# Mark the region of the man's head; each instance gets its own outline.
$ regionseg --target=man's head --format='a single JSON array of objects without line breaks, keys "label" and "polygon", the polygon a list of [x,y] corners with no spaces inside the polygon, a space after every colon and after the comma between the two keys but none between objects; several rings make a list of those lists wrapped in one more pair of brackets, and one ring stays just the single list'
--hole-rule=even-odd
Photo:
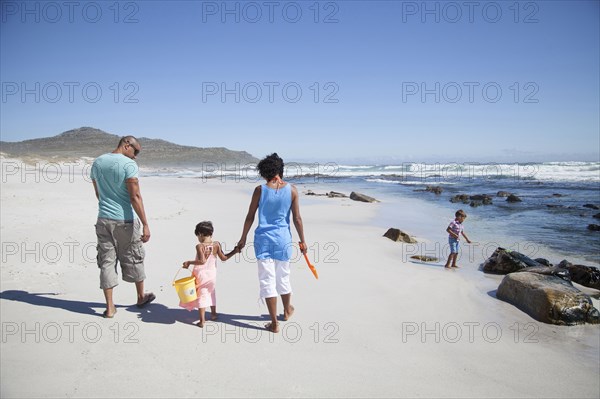
[{"label": "man's head", "polygon": [[134,136],[125,136],[120,139],[117,149],[117,151],[128,157],[128,158],[135,159],[141,150],[141,146],[137,140]]}]

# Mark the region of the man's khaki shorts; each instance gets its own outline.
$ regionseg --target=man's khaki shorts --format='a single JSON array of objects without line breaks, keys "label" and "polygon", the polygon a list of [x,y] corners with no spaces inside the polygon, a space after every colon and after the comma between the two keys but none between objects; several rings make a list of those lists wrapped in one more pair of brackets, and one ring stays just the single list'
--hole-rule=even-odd
[{"label": "man's khaki shorts", "polygon": [[139,282],[145,280],[144,263],[145,251],[141,240],[142,232],[141,222],[137,219],[134,221],[122,221],[100,218],[99,217],[96,224],[97,246],[97,262],[100,269],[100,288],[105,289],[112,288],[118,285],[118,277],[117,262],[120,264],[122,272],[122,279],[127,282]]}]

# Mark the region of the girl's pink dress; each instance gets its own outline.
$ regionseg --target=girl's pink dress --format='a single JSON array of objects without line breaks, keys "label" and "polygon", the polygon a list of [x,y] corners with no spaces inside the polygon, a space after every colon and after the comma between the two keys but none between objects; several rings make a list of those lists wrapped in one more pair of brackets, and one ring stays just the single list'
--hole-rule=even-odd
[{"label": "girl's pink dress", "polygon": [[179,306],[191,310],[213,306],[216,306],[216,295],[215,291],[216,279],[216,256],[211,252],[206,261],[203,265],[194,265],[193,274],[201,285],[197,289],[197,299],[190,302],[184,303],[180,302]]}]

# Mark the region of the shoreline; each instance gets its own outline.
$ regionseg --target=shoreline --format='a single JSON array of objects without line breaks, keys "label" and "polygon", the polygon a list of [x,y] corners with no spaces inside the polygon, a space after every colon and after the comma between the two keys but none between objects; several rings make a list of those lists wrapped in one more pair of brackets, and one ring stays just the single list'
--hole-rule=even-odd
[{"label": "shoreline", "polygon": [[[134,286],[121,281],[114,294],[119,311],[113,320],[100,318],[104,305],[95,262],[95,234],[93,228],[97,211],[92,185],[82,177],[57,181],[22,182],[14,179],[3,182],[1,227],[4,256],[0,273],[0,313],[3,329],[1,359],[2,397],[227,396],[266,397],[433,397],[597,397],[600,392],[598,357],[600,353],[600,327],[589,325],[567,327],[541,324],[511,305],[492,296],[502,276],[485,275],[470,263],[457,272],[405,260],[406,246],[383,237],[384,230],[377,223],[388,203],[359,203],[349,199],[311,198],[302,194],[305,188],[298,184],[309,253],[320,275],[316,281],[300,257],[292,262],[294,318],[282,323],[281,334],[270,334],[261,329],[268,311],[258,303],[256,268],[251,251],[219,263],[217,288],[219,322],[208,322],[203,330],[192,325],[198,314],[178,307],[178,299],[171,282],[182,261],[190,256],[196,243],[192,227],[200,220],[213,220],[216,239],[230,249],[238,238],[255,183],[156,177],[141,177],[140,186],[153,235],[146,247],[147,290],[155,293],[158,299],[142,311],[134,307]],[[431,244],[446,237],[434,221],[423,223],[420,212],[431,212],[435,205],[415,203],[411,198],[391,218],[389,227],[398,227]],[[214,378],[201,379],[207,364],[214,371]],[[443,211],[438,213],[444,229],[449,219]],[[27,384],[29,374],[37,375],[37,384]],[[567,375],[556,379],[557,366]],[[61,366],[60,376],[47,371]],[[56,259],[58,247],[63,255]]]}]

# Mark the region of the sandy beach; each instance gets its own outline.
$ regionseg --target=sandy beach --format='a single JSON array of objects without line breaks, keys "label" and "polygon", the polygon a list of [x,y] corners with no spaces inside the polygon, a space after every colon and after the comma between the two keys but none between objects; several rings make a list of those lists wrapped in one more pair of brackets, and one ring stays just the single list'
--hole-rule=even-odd
[{"label": "sandy beach", "polygon": [[[239,238],[255,181],[209,179],[141,177],[140,184],[152,235],[146,246],[146,289],[155,293],[157,300],[142,310],[135,307],[135,286],[121,281],[114,293],[118,311],[113,319],[101,318],[105,300],[99,287],[94,226],[98,206],[85,168],[26,168],[20,161],[3,159],[2,164],[1,217],[2,265],[0,270],[1,360],[1,397],[11,397],[507,397],[577,397],[596,398],[600,396],[600,326],[587,325],[564,327],[540,323],[513,306],[494,298],[501,276],[484,275],[478,269],[482,256],[465,257],[460,270],[444,270],[441,261],[432,265],[410,261],[408,246],[382,237],[380,210],[384,203],[362,203],[343,198],[301,196],[301,208],[310,255],[320,274],[316,281],[297,251],[292,266],[293,303],[297,311],[289,321],[282,322],[279,335],[264,330],[268,309],[259,303],[256,265],[251,245],[227,262],[218,264],[217,300],[218,322],[207,322],[203,330],[193,325],[198,313],[181,309],[172,282],[182,262],[194,256],[194,224],[210,219],[215,227],[214,237],[229,251]],[[414,234],[420,243],[443,242],[448,215],[436,212],[434,204],[405,204],[396,208],[388,227],[397,227]],[[298,186],[299,192],[337,190],[323,185]],[[583,291],[597,296],[597,291],[575,285]]]}]

